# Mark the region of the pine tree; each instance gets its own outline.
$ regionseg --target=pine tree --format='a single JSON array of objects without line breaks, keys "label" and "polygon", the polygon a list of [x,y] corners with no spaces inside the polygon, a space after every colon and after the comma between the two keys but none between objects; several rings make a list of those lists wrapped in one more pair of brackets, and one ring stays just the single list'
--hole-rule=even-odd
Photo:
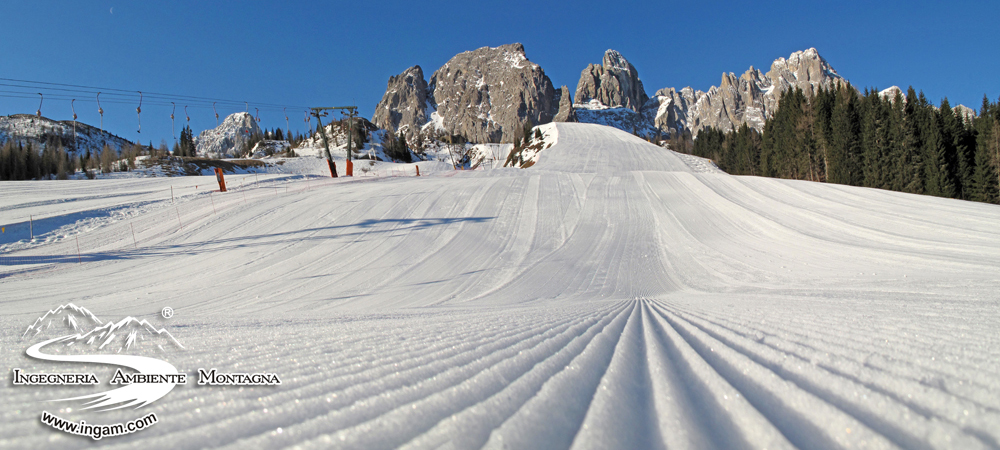
[{"label": "pine tree", "polygon": [[921,127],[923,131],[922,145],[924,178],[925,182],[924,194],[944,197],[953,197],[955,193],[954,183],[949,168],[945,144],[946,140],[941,131],[940,115],[931,110],[925,109],[921,115],[922,119]]},{"label": "pine tree", "polygon": [[178,145],[174,152],[174,156],[187,157],[191,157],[196,156],[195,143],[194,145],[193,133],[189,126],[185,125],[182,129]]},{"label": "pine tree", "polygon": [[829,166],[827,182],[850,185],[859,185],[862,177],[858,160],[860,152],[859,131],[859,120],[857,116],[856,105],[857,98],[856,91],[848,85],[837,88],[831,116],[830,134],[827,139],[828,144],[827,157]]},{"label": "pine tree", "polygon": [[919,194],[923,193],[924,182],[923,163],[921,149],[923,145],[921,113],[927,105],[919,99],[915,91],[911,85],[908,89],[902,116],[902,124],[900,134],[899,152],[895,169],[898,173],[897,179],[900,185],[893,190]]}]

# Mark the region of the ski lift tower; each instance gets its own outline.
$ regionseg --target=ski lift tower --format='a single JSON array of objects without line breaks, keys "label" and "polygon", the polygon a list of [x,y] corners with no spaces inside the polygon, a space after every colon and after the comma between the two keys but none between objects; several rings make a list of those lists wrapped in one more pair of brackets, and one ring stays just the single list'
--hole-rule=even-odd
[{"label": "ski lift tower", "polygon": [[352,140],[351,135],[353,131],[353,118],[357,116],[357,106],[340,106],[338,107],[316,107],[310,108],[313,116],[317,118],[323,140],[325,153],[331,172],[331,177],[337,177],[336,167],[329,150],[328,139],[321,118],[328,115],[328,110],[346,110],[341,113],[348,117],[348,143],[346,161],[346,172],[345,176],[353,176],[352,149]]}]

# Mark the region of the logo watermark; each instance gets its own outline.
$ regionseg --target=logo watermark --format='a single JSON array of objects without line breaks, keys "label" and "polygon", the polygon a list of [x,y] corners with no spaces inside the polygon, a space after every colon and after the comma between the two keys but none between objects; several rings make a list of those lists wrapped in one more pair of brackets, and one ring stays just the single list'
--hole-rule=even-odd
[{"label": "logo watermark", "polygon": [[[87,309],[70,303],[49,311],[28,326],[21,338],[38,341],[25,350],[26,356],[39,360],[64,363],[83,363],[118,366],[107,383],[115,389],[73,397],[50,400],[59,402],[72,401],[84,402],[83,411],[94,410],[101,412],[127,408],[139,409],[156,401],[168,394],[175,386],[188,384],[188,375],[163,359],[131,354],[140,351],[142,346],[153,346],[165,353],[167,349],[184,350],[183,345],[165,328],[157,328],[146,320],[129,316],[114,322],[103,322]],[[66,433],[90,437],[95,440],[137,432],[158,422],[157,416],[151,413],[132,421],[107,425],[70,421],[43,411],[40,419],[42,424]],[[17,386],[75,386],[86,387],[100,385],[101,381],[96,373],[30,373],[18,368],[12,368],[13,384]],[[215,368],[197,368],[198,378],[196,386],[277,386],[281,384],[280,376],[274,373],[221,373]],[[165,306],[160,314],[166,319],[174,316],[174,309]],[[57,352],[45,351],[50,348],[58,348]]]}]

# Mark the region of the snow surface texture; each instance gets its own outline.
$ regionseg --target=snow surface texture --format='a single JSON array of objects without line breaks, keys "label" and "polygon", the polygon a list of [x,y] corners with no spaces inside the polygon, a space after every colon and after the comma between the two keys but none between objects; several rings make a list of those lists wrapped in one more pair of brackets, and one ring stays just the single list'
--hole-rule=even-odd
[{"label": "snow surface texture", "polygon": [[[194,379],[198,367],[226,372],[276,372],[282,379],[277,387],[179,387],[149,406],[98,413],[47,400],[85,394],[86,388],[12,386],[8,376],[0,400],[0,448],[408,448],[821,448],[998,448],[1000,440],[1000,209],[993,205],[810,182],[730,176],[614,129],[589,124],[556,124],[558,141],[528,170],[438,171],[415,177],[334,179],[267,175],[256,185],[222,194],[189,193],[174,205],[149,206],[137,244],[120,233],[91,244],[78,261],[65,240],[0,254],[1,349],[5,370],[94,372],[105,381],[111,369],[28,360],[21,334],[48,310],[72,302],[105,319],[132,316],[165,328],[186,347],[161,356]],[[67,419],[114,424],[155,411],[160,423],[135,434],[94,441],[53,431],[38,424],[42,408]],[[0,183],[4,193],[18,189],[17,217],[51,207],[53,182]],[[118,205],[120,180],[96,180],[76,188],[86,209]],[[164,179],[132,180],[131,191],[159,189]],[[169,321],[158,316],[165,305],[176,311]],[[175,207],[184,227],[170,220]]]}]

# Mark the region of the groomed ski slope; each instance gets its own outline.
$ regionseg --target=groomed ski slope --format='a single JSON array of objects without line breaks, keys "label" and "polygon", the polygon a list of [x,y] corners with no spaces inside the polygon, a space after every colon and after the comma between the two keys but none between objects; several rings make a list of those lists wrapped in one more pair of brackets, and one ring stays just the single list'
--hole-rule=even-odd
[{"label": "groomed ski slope", "polygon": [[[302,190],[260,195],[214,213],[206,194],[185,197],[185,209],[204,213],[181,228],[169,220],[157,221],[135,247],[112,244],[80,258],[55,258],[44,244],[0,256],[48,255],[32,263],[0,265],[0,302],[4,368],[83,372],[85,367],[50,366],[26,358],[21,333],[46,310],[71,302],[109,319],[130,315],[164,325],[186,348],[163,356],[193,379],[198,368],[280,374],[280,387],[181,387],[143,409],[80,414],[76,405],[44,403],[64,392],[57,388],[13,387],[8,376],[0,401],[0,448],[356,448],[671,449],[1000,448],[1000,207],[838,185],[725,175],[699,159],[677,155],[608,126],[554,123],[544,130],[555,143],[532,168],[466,172],[442,171],[419,177],[337,179]],[[160,423],[136,434],[94,441],[49,430],[38,423],[42,408],[70,419],[113,424],[155,411]],[[94,181],[80,187],[113,198]],[[165,305],[176,311],[169,321],[158,317]]]}]

